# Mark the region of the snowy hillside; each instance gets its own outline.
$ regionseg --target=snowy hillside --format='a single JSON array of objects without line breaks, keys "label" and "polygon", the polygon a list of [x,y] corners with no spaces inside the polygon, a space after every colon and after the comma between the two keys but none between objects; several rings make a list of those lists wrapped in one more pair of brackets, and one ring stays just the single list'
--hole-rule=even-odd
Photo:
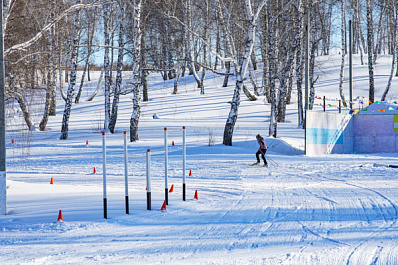
[{"label": "snowy hillside", "polygon": [[[63,107],[62,98],[58,99],[57,117],[51,117],[46,132],[22,133],[29,141],[21,138],[21,127],[17,112],[9,125],[7,135],[7,198],[8,215],[0,217],[0,264],[398,264],[398,194],[397,169],[373,164],[398,165],[398,154],[346,155],[332,155],[320,157],[307,157],[303,155],[304,143],[304,131],[297,128],[297,106],[295,102],[288,106],[286,123],[278,125],[277,139],[267,137],[269,168],[250,166],[254,161],[258,145],[255,139],[255,134],[268,135],[270,107],[261,96],[255,103],[243,98],[234,134],[232,148],[222,145],[223,130],[230,107],[234,84],[231,79],[228,88],[221,88],[223,78],[207,72],[205,95],[201,95],[192,77],[181,78],[178,95],[172,95],[173,81],[163,82],[159,75],[150,75],[149,102],[142,102],[142,113],[139,126],[140,141],[128,143],[130,214],[125,215],[123,144],[122,131],[128,131],[132,105],[130,94],[121,98],[116,135],[107,137],[107,165],[108,219],[103,218],[102,134],[98,131],[103,122],[103,91],[91,102],[85,101],[96,87],[97,79],[87,83],[81,103],[72,106],[68,140],[59,140]],[[328,111],[337,111],[332,100],[338,98],[339,56],[319,59],[317,72],[320,76],[316,86],[316,95],[330,99]],[[164,166],[163,143],[164,127],[169,128],[169,187],[174,184],[174,192],[169,193],[169,204],[166,211],[160,211],[164,198]],[[387,82],[390,65],[389,57],[380,57],[375,70],[376,98],[380,98]],[[367,98],[367,65],[361,66],[355,57],[354,97]],[[187,176],[187,200],[182,202],[182,132],[171,130],[187,127],[187,170],[192,172],[192,176]],[[147,149],[151,149],[152,195],[152,210],[147,212],[145,154]],[[394,78],[389,100],[397,100],[398,79]],[[61,209],[64,222],[56,222]],[[199,200],[193,199],[196,190]]]}]

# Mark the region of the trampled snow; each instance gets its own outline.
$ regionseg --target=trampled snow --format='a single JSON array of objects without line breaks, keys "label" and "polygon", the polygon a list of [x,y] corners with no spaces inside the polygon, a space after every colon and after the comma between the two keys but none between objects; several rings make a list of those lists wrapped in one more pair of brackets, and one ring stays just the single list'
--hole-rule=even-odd
[{"label": "trampled snow", "polygon": [[[138,142],[128,143],[129,196],[130,214],[125,214],[125,204],[123,148],[123,131],[129,131],[129,120],[132,109],[131,95],[121,97],[116,134],[107,136],[107,171],[108,219],[103,218],[102,136],[99,130],[102,126],[104,97],[102,91],[91,103],[82,99],[81,103],[72,105],[68,140],[59,140],[63,107],[62,99],[58,98],[57,117],[51,117],[46,132],[21,133],[20,113],[10,113],[7,135],[7,202],[8,214],[0,217],[0,264],[398,264],[398,194],[397,169],[379,166],[373,164],[398,165],[398,154],[372,154],[332,155],[317,157],[304,157],[304,131],[297,126],[297,107],[295,91],[287,111],[286,122],[278,125],[278,138],[267,137],[269,168],[248,166],[254,162],[258,145],[255,139],[255,134],[268,135],[270,106],[262,96],[253,103],[242,97],[238,120],[235,128],[232,148],[222,145],[223,130],[230,107],[234,85],[233,78],[226,89],[222,87],[222,77],[207,72],[205,84],[205,95],[200,95],[192,76],[180,79],[178,95],[171,95],[174,80],[165,82],[157,75],[150,75],[149,102],[143,102]],[[339,57],[322,58],[319,71],[320,77],[316,87],[316,95],[330,98],[328,111],[336,111],[332,99],[338,98],[338,81]],[[169,194],[169,204],[166,211],[160,211],[164,198],[164,166],[163,143],[164,127],[169,127],[169,187],[174,184],[174,192]],[[376,97],[380,98],[387,82],[391,58],[382,55],[376,66]],[[355,60],[354,96],[367,99],[367,65],[362,66]],[[191,170],[193,176],[187,176],[187,201],[182,201],[182,131],[182,125],[187,127],[187,171]],[[146,187],[145,152],[151,148],[152,196],[152,211],[146,209]],[[398,80],[394,78],[389,100],[397,100]],[[96,86],[96,80],[86,83],[84,94],[88,98]],[[62,210],[64,222],[57,222],[58,210]],[[196,190],[200,200],[193,199]],[[42,117],[39,108],[37,122]],[[49,185],[52,177],[55,184]],[[321,111],[322,107],[313,106]]]}]

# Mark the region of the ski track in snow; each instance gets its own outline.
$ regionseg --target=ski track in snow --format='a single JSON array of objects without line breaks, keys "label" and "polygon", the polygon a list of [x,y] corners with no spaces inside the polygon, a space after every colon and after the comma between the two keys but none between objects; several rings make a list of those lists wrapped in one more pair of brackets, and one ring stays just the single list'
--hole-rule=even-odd
[{"label": "ski track in snow", "polygon": [[[169,99],[173,82],[159,82],[159,78],[150,79],[150,102],[143,102],[140,123],[140,142],[129,144],[129,181],[130,215],[124,215],[124,191],[122,133],[128,126],[131,108],[130,95],[121,98],[118,136],[107,137],[108,211],[109,219],[103,220],[102,203],[102,139],[100,133],[94,133],[87,120],[97,120],[96,114],[86,117],[88,111],[102,110],[103,98],[99,94],[93,102],[82,102],[72,108],[70,136],[67,141],[58,141],[62,106],[58,108],[57,117],[52,117],[46,131],[32,133],[30,146],[24,149],[17,145],[7,145],[8,216],[0,216],[0,264],[301,264],[398,264],[398,186],[395,169],[371,166],[376,162],[398,164],[397,156],[393,154],[349,155],[334,155],[313,158],[303,156],[301,150],[288,144],[284,139],[265,139],[271,142],[267,156],[270,160],[270,168],[247,166],[254,162],[257,145],[254,136],[259,132],[266,134],[268,123],[263,99],[253,102],[242,100],[239,117],[234,133],[234,146],[228,147],[219,144],[229,109],[226,98],[232,97],[233,85],[226,89],[219,85],[224,78],[208,74],[206,93],[199,98],[192,77],[181,78],[180,92]],[[144,154],[149,147],[155,153],[163,150],[163,130],[164,126],[176,128],[187,125],[187,170],[192,170],[193,176],[187,178],[187,201],[182,203],[182,163],[181,132],[170,132],[168,138],[177,144],[169,149],[169,186],[174,183],[174,193],[169,193],[169,204],[165,212],[160,211],[164,196],[164,156],[154,153],[151,158],[152,186],[152,211],[146,211],[145,157],[131,157]],[[288,119],[296,120],[297,105],[293,104],[289,107],[286,124],[278,124],[278,132],[289,140],[296,139],[301,145],[303,133]],[[59,209],[63,210],[65,222],[55,222]],[[215,146],[207,146],[211,133],[216,140]],[[199,201],[192,199],[195,189],[199,195]],[[151,119],[155,112],[161,119]],[[55,185],[48,185],[52,176]],[[328,97],[336,94],[325,91]],[[98,174],[92,174],[95,166]]]},{"label": "ski track in snow", "polygon": [[[381,264],[397,259],[395,244],[398,212],[396,202],[396,192],[388,188],[395,173],[390,169],[374,169],[370,167],[348,166],[342,161],[333,162],[315,170],[320,163],[314,162],[309,164],[293,163],[279,155],[279,167],[268,168],[244,166],[233,162],[234,158],[217,160],[216,167],[209,154],[206,159],[190,166],[195,174],[188,182],[188,186],[198,187],[200,200],[196,202],[189,198],[187,203],[176,203],[177,209],[173,209],[173,200],[180,200],[180,191],[170,195],[171,202],[166,213],[155,210],[147,213],[144,209],[144,197],[136,204],[137,183],[145,184],[140,175],[133,175],[131,182],[135,187],[132,191],[132,214],[125,217],[112,211],[113,218],[108,221],[100,221],[101,205],[96,206],[97,213],[93,223],[86,223],[81,220],[59,223],[18,224],[18,218],[1,223],[3,228],[1,257],[11,257],[5,260],[6,264],[29,262],[36,264],[51,264],[65,260],[69,263],[121,263],[132,259],[140,263],[185,263],[188,259],[194,263],[261,263],[314,264],[318,262],[332,264]],[[153,190],[157,190],[156,200],[160,206],[162,183],[160,175],[154,177]],[[26,259],[11,255],[22,245],[25,252],[38,258]],[[373,176],[381,172],[388,175],[375,186],[369,187]],[[20,212],[11,209],[11,215],[35,215],[34,211],[27,208]],[[112,181],[119,194],[123,186],[123,182],[121,178]],[[252,259],[239,258],[243,251],[249,251]],[[161,169],[160,157],[154,159],[155,168]],[[89,252],[90,248],[102,250],[97,254]],[[113,166],[116,170],[122,164],[114,162]],[[230,259],[218,258],[222,255],[231,255]],[[87,200],[93,205],[92,198],[87,195]],[[136,207],[142,207],[136,215]],[[176,176],[169,179],[175,183]],[[172,160],[178,161],[179,157],[175,156]],[[40,179],[42,175],[33,175]],[[330,171],[335,173],[329,177]],[[175,174],[181,173],[176,169]]]},{"label": "ski track in snow", "polygon": [[[388,249],[383,254],[383,248],[373,242],[373,239],[384,236],[382,234],[392,228],[396,228],[398,215],[397,206],[392,200],[375,189],[364,187],[357,184],[354,184],[344,179],[340,179],[325,177],[326,174],[321,174],[314,172],[306,172],[302,175],[312,179],[313,179],[313,176],[330,181],[336,182],[336,186],[340,182],[346,185],[371,193],[367,196],[368,202],[371,206],[371,210],[377,212],[376,216],[383,218],[383,222],[373,231],[369,233],[361,239],[360,243],[356,244],[348,254],[346,264],[377,264],[377,263],[383,255],[390,256],[393,251],[394,250]],[[366,207],[361,199],[358,198],[362,208],[364,216],[366,218],[368,225],[372,223],[371,217],[366,212],[370,210]],[[320,196],[309,191],[311,193],[317,198],[330,202],[332,206],[335,204],[339,204],[327,197]],[[303,229],[307,230],[308,228],[303,225]],[[378,196],[381,200],[375,200]],[[313,231],[309,230],[310,233],[315,234]],[[361,192],[356,196],[360,197]],[[374,253],[370,256],[368,253]],[[384,262],[389,261],[386,258]],[[348,199],[352,200],[352,196]],[[330,240],[328,237],[324,239]],[[383,261],[379,264],[384,264]],[[337,240],[336,243],[340,243]],[[355,191],[350,191],[354,193]]]}]

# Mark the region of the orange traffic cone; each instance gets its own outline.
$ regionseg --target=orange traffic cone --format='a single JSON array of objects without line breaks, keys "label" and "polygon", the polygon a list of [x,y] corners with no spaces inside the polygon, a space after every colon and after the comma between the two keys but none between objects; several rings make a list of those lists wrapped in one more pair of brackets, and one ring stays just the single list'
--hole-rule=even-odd
[{"label": "orange traffic cone", "polygon": [[166,211],[166,200],[164,200],[164,202],[161,208],[161,211]]},{"label": "orange traffic cone", "polygon": [[175,146],[174,141],[172,141],[172,146]]},{"label": "orange traffic cone", "polygon": [[57,222],[59,221],[63,221],[61,222],[65,221],[63,219],[62,213],[62,210],[59,210],[59,213]]},{"label": "orange traffic cone", "polygon": [[189,176],[192,176],[192,171],[190,169],[189,174]]},{"label": "orange traffic cone", "polygon": [[93,174],[96,174],[97,172],[95,166],[93,169]]},{"label": "orange traffic cone", "polygon": [[169,191],[170,193],[174,191],[174,185],[172,185]]},{"label": "orange traffic cone", "polygon": [[51,177],[50,184],[54,184],[53,179],[53,177]]},{"label": "orange traffic cone", "polygon": [[89,144],[87,139],[86,141],[86,145],[88,145]]},{"label": "orange traffic cone", "polygon": [[15,144],[15,142],[13,138],[12,140],[12,144]]},{"label": "orange traffic cone", "polygon": [[198,197],[198,193],[196,189],[195,192],[194,198],[197,200],[199,200]]}]

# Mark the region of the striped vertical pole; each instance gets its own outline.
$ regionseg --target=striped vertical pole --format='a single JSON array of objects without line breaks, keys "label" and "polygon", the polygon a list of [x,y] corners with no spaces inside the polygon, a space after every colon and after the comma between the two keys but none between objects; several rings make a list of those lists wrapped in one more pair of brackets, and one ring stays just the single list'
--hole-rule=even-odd
[{"label": "striped vertical pole", "polygon": [[128,186],[128,164],[127,147],[127,133],[128,132],[124,131],[124,162],[125,186],[125,202],[126,214],[129,214],[129,203]]},{"label": "striped vertical pole", "polygon": [[102,138],[103,152],[103,200],[104,214],[104,218],[107,219],[107,193],[106,174],[106,133],[104,132],[102,132],[103,140]]},{"label": "striped vertical pole", "polygon": [[323,109],[325,113],[326,110],[326,99],[324,95],[323,100]]},{"label": "striped vertical pole", "polygon": [[183,127],[183,201],[187,200],[186,199],[186,130],[184,125]]},{"label": "striped vertical pole", "polygon": [[151,156],[150,149],[147,150],[146,159],[146,174],[147,180],[146,178],[147,184],[147,210],[151,210],[151,179],[150,162],[150,158]]},{"label": "striped vertical pole", "polygon": [[164,131],[164,139],[165,157],[165,197],[166,205],[168,205],[168,155],[167,136],[167,129],[165,126]]}]

